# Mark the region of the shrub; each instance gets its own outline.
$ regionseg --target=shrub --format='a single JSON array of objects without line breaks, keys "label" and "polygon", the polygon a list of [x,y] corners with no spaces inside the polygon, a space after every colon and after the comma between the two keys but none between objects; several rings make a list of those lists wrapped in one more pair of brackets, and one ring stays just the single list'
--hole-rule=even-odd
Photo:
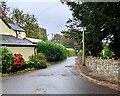
[{"label": "shrub", "polygon": [[[86,49],[84,51],[85,58],[87,56],[91,56],[92,54],[90,53],[92,52]],[[78,57],[84,56],[83,55],[83,49],[80,49],[78,52]]]},{"label": "shrub", "polygon": [[14,59],[13,61],[14,56],[12,52],[9,51],[6,47],[2,47],[1,49],[0,47],[0,52],[1,56],[0,54],[0,59],[2,62],[1,61],[2,65],[1,64],[0,66],[2,66],[2,73],[6,73],[10,72],[13,68],[14,66],[13,65]]},{"label": "shrub", "polygon": [[47,60],[46,56],[42,53],[39,53],[36,55],[38,59],[43,60],[46,62],[47,62]]},{"label": "shrub", "polygon": [[20,54],[14,54],[15,58],[14,56],[14,63],[13,63],[15,67],[21,67],[26,64],[22,55]]},{"label": "shrub", "polygon": [[103,49],[101,53],[100,52],[100,57],[104,58],[105,59],[114,57],[115,53],[114,55],[114,52],[113,52],[108,49]]},{"label": "shrub", "polygon": [[43,53],[39,53],[35,56],[33,56],[33,55],[29,57],[28,66],[28,67],[32,68],[30,67],[33,67],[37,69],[46,68],[47,66],[47,61],[45,55]]},{"label": "shrub", "polygon": [[48,62],[54,62],[66,59],[67,57],[67,53],[66,49],[63,45],[51,42],[40,42],[39,44],[38,42],[37,51],[40,52],[44,53],[46,57]]},{"label": "shrub", "polygon": [[67,56],[70,57],[77,55],[76,54],[74,49],[72,48],[66,48],[67,50]]},{"label": "shrub", "polygon": [[13,61],[14,68],[15,69],[11,70],[15,72],[16,71],[25,69],[26,65],[25,67],[26,63],[22,55],[20,54],[14,54],[14,63]]},{"label": "shrub", "polygon": [[79,50],[79,51],[78,55],[81,56],[83,55],[83,50]]}]

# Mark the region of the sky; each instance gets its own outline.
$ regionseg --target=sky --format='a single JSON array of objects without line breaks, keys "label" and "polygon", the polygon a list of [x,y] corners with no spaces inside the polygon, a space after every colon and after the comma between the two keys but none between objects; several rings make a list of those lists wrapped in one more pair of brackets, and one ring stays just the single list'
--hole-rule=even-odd
[{"label": "sky", "polygon": [[19,9],[24,11],[24,13],[34,14],[36,17],[40,26],[41,27],[45,28],[47,31],[48,37],[50,40],[52,36],[52,32],[53,34],[60,33],[60,31],[65,30],[66,30],[66,26],[65,28],[66,22],[67,20],[72,17],[71,11],[68,9],[70,8],[66,6],[68,5],[63,4],[65,5],[61,4],[60,0],[8,0],[7,3],[7,4],[11,9],[15,8],[19,8]]}]

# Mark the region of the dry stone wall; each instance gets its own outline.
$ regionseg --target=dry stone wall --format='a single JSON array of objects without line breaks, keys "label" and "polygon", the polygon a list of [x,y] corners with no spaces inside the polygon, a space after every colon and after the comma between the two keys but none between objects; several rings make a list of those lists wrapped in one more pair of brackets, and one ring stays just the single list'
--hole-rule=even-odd
[{"label": "dry stone wall", "polygon": [[120,60],[108,59],[102,59],[94,57],[87,57],[85,61],[86,65],[92,70],[99,73],[109,77],[111,77],[115,79],[120,79]]}]

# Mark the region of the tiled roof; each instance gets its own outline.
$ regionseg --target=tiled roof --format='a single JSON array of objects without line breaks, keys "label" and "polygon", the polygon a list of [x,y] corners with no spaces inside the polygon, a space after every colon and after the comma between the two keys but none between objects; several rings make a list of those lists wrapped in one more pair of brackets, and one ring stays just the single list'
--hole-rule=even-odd
[{"label": "tiled roof", "polygon": [[22,39],[17,38],[11,35],[5,35],[1,34],[0,37],[0,45],[7,45],[12,46],[10,45],[15,46],[36,46],[36,45]]}]

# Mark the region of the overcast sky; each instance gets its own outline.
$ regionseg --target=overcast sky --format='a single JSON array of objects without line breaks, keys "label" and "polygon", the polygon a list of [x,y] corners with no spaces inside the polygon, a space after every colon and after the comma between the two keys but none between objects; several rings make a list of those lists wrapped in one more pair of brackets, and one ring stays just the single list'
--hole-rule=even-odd
[{"label": "overcast sky", "polygon": [[34,14],[38,20],[39,25],[47,30],[47,34],[49,34],[49,40],[51,37],[52,33],[61,33],[59,32],[67,28],[65,26],[67,20],[72,17],[71,14],[71,12],[67,6],[62,4],[61,3],[59,0],[15,0],[17,1],[13,0],[8,0],[7,3],[8,6],[12,8],[11,9],[15,8],[19,8],[19,9],[24,11],[24,13],[27,13]]}]

